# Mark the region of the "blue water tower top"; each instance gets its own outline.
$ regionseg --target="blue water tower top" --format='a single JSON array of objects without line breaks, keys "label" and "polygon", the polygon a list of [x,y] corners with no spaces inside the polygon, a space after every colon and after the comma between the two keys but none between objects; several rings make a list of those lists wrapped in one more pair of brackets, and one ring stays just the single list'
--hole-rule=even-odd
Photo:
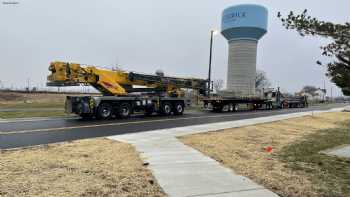
[{"label": "blue water tower top", "polygon": [[251,4],[244,4],[242,5],[232,6],[227,8],[223,11],[222,18],[221,32],[224,37],[228,40],[245,39],[259,40],[267,31],[268,10],[263,6]]}]

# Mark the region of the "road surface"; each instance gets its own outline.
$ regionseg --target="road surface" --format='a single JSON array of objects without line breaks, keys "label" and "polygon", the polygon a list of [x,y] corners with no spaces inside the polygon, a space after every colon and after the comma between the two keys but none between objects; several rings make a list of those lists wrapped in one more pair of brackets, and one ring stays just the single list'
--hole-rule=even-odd
[{"label": "road surface", "polygon": [[118,119],[105,121],[90,120],[90,121],[78,119],[55,119],[7,122],[0,122],[0,149],[4,149],[21,147],[44,144],[83,139],[98,137],[117,135],[128,133],[140,132],[159,129],[173,128],[178,127],[228,121],[246,119],[266,116],[316,110],[326,110],[332,108],[347,106],[344,104],[333,104],[331,105],[310,107],[310,108],[275,110],[270,111],[268,110],[250,111],[230,113],[195,112],[189,112],[181,116],[175,116],[163,117],[159,116],[145,117],[141,115],[137,115],[129,119],[119,120]]}]

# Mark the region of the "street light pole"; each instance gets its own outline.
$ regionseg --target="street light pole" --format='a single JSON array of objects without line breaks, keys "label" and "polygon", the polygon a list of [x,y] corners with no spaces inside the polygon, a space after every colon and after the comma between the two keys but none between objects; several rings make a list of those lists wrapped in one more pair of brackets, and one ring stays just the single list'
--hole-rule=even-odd
[{"label": "street light pole", "polygon": [[212,57],[213,41],[213,37],[215,33],[216,35],[216,31],[215,30],[211,30],[210,33],[210,47],[209,62],[208,80],[208,95],[210,94],[211,90],[211,73],[212,67],[211,69],[212,65]]}]

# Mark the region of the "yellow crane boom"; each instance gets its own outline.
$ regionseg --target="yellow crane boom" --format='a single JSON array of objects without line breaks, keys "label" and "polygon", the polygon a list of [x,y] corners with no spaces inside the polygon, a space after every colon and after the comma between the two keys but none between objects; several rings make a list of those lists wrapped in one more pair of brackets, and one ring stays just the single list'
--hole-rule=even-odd
[{"label": "yellow crane boom", "polygon": [[129,92],[135,91],[132,87],[133,85],[144,86],[166,92],[170,96],[182,96],[183,94],[180,88],[185,88],[198,89],[201,93],[205,92],[207,81],[202,79],[190,78],[183,78],[167,77],[156,75],[150,75],[131,72],[127,72],[119,70],[110,70],[99,68],[95,66],[83,65],[75,63],[71,63],[55,61],[51,63],[49,69],[51,73],[48,77],[48,86],[74,86],[82,84],[91,85],[105,95],[124,96],[128,95]]}]

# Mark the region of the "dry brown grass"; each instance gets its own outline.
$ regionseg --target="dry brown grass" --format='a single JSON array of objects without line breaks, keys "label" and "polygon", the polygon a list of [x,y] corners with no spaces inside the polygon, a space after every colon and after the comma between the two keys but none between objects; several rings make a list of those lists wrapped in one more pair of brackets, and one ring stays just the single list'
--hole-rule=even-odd
[{"label": "dry brown grass", "polygon": [[119,196],[124,197],[128,196],[132,197],[137,196],[165,196],[152,175],[144,166],[137,153],[131,145],[103,139],[94,139],[92,140],[84,140],[67,143],[57,144],[17,150],[3,151],[0,154],[0,196]]},{"label": "dry brown grass", "polygon": [[48,94],[42,93],[26,93],[8,92],[0,92],[0,104],[4,104],[19,103],[28,102],[45,103],[49,103],[64,102],[65,98],[66,95],[62,94],[52,94],[46,93]]},{"label": "dry brown grass", "polygon": [[[335,128],[338,124],[335,122],[350,120],[350,113],[338,112],[340,113],[328,113],[280,121],[272,123],[263,124],[215,132],[211,132],[204,134],[199,134],[182,137],[180,138],[184,143],[193,147],[222,163],[236,172],[248,177],[283,196],[319,196],[318,190],[312,183],[310,177],[303,171],[295,171],[287,167],[286,163],[284,163],[276,157],[276,152],[280,151],[285,147],[301,139],[305,136],[316,132],[321,129]],[[273,152],[269,153],[264,149],[269,146],[272,146]]]}]

